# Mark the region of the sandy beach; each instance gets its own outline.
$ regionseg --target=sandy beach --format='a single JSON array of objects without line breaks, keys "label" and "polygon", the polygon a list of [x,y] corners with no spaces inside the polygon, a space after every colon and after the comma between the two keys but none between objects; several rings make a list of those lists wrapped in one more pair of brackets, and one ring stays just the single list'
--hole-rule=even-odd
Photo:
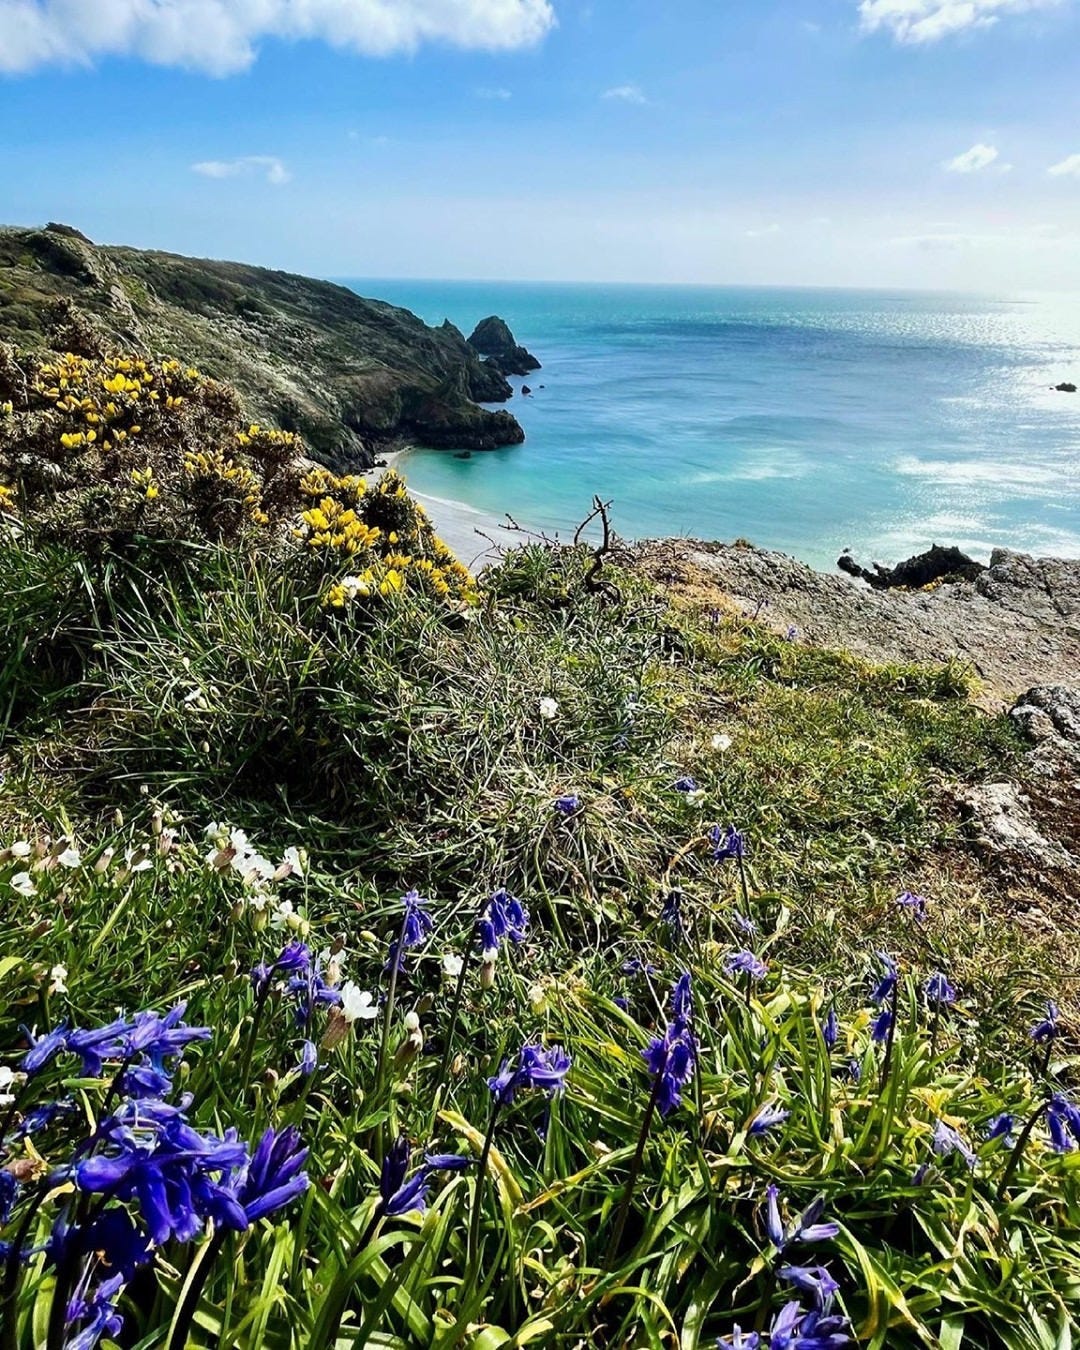
[{"label": "sandy beach", "polygon": [[[463,503],[415,491],[410,486],[410,495],[427,510],[440,537],[471,570],[476,570],[496,560],[501,550],[519,546],[531,537],[528,528],[512,529],[507,526],[506,521],[475,509]],[[408,460],[413,451],[407,449],[383,454],[380,467],[365,473],[365,477],[374,479],[391,468],[397,469],[408,485]]]}]

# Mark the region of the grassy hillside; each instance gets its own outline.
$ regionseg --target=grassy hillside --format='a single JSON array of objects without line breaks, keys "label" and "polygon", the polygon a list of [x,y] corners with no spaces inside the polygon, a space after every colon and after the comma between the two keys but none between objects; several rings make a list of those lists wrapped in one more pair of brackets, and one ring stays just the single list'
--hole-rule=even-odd
[{"label": "grassy hillside", "polygon": [[[397,481],[305,480],[292,447],[267,444],[199,383],[161,417],[137,464],[83,443],[44,452],[68,431],[39,371],[38,392],[1,436],[0,630],[9,636],[0,685],[0,1346],[610,1346],[815,1345],[1052,1347],[1069,1344],[1080,1277],[1074,1064],[1066,1017],[1045,1012],[1072,992],[1076,954],[989,910],[949,805],[951,786],[1001,770],[1019,750],[1009,725],[974,708],[960,670],[872,666],[661,590],[582,547],[524,547],[475,580],[456,567]],[[32,463],[58,469],[19,474],[17,448],[37,437]],[[197,498],[202,453],[215,468],[215,492]]]},{"label": "grassy hillside", "polygon": [[127,248],[96,245],[69,227],[52,225],[40,230],[0,228],[0,338],[23,348],[63,349],[74,344],[81,355],[100,355],[121,345],[146,358],[177,358],[234,387],[249,417],[301,434],[314,456],[337,470],[370,467],[379,448],[405,439],[432,445],[484,449],[521,442],[524,432],[509,413],[484,410],[473,401],[498,402],[510,398],[511,388],[493,365],[482,361],[450,323],[434,329],[406,310],[359,296],[342,286],[263,268]]}]

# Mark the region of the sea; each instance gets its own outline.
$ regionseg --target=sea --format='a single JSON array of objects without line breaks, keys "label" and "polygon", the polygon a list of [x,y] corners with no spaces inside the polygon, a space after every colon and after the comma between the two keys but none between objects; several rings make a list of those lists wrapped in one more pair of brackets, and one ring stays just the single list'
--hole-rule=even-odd
[{"label": "sea", "polygon": [[749,541],[830,569],[845,548],[864,561],[896,562],[937,542],[957,545],[982,561],[999,545],[1043,555],[1080,557],[1080,395],[1054,391],[1058,382],[1080,383],[1080,296],[998,296],[820,289],[410,281],[348,280],[355,291],[406,307],[433,325],[448,318],[468,335],[480,318],[499,314],[543,364],[507,404],[527,432],[525,444],[462,458],[450,451],[412,450],[398,464],[413,489],[438,502],[453,503],[552,535],[565,534],[589,512],[594,495],[610,502],[614,527],[625,539],[670,536]]}]

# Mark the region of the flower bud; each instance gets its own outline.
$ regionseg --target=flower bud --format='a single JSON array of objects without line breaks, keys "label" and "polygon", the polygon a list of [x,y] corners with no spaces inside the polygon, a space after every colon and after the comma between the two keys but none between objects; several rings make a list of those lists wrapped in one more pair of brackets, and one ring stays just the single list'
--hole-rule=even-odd
[{"label": "flower bud", "polygon": [[428,1013],[432,1008],[434,1004],[434,998],[432,994],[426,992],[417,1004],[417,1012],[421,1015]]},{"label": "flower bud", "polygon": [[[245,910],[244,900],[240,899],[233,903],[230,912],[230,917],[233,922],[239,921],[243,915]],[[263,915],[263,925],[260,925],[257,921],[255,925],[257,930],[260,926],[265,926],[265,915]],[[256,920],[261,916],[256,915]]]},{"label": "flower bud", "polygon": [[110,847],[104,850],[95,862],[93,870],[96,874],[101,874],[107,871],[115,854],[115,850]]},{"label": "flower bud", "polygon": [[151,831],[154,836],[161,836],[163,828],[163,814],[160,809],[156,809],[153,813],[151,819]]},{"label": "flower bud", "polygon": [[202,755],[208,756],[210,752],[210,745],[208,741],[204,740],[199,744],[199,750]]},{"label": "flower bud", "polygon": [[123,827],[124,823],[124,818],[122,810],[120,808],[116,808],[113,814],[113,821],[114,827],[118,829]]}]

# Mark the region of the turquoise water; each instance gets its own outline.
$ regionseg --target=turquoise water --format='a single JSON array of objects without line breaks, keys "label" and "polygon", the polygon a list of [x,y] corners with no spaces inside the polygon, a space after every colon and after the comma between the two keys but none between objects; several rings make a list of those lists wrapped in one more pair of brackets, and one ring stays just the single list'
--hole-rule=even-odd
[{"label": "turquoise water", "polygon": [[983,299],[936,294],[772,289],[378,281],[349,282],[360,292],[406,306],[431,323],[449,318],[467,333],[487,313],[501,314],[545,367],[527,381],[536,393],[508,404],[528,433],[525,445],[459,459],[449,452],[411,451],[401,465],[411,485],[420,492],[548,530],[565,529],[586,515],[594,492],[612,500],[616,529],[627,538],[680,534],[727,539],[741,536],[827,567],[847,545],[863,556],[895,561],[936,541],[956,543],[984,559],[997,544],[1060,556],[1080,556],[1080,397],[1051,391],[1060,380],[1080,383],[1080,298]]}]

